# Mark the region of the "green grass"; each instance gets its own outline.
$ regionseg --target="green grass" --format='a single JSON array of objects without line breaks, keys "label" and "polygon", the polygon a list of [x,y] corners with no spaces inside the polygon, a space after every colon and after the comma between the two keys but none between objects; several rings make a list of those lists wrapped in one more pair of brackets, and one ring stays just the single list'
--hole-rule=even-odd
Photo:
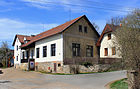
[{"label": "green grass", "polygon": [[112,89],[128,89],[128,87],[127,78],[126,78],[119,80],[111,84],[110,87]]}]

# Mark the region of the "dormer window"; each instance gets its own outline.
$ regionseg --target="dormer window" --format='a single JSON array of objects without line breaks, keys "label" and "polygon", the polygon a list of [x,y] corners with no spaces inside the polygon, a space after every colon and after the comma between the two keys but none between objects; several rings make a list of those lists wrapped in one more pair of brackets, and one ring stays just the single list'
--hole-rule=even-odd
[{"label": "dormer window", "polygon": [[79,32],[82,32],[82,25],[79,25]]},{"label": "dormer window", "polygon": [[24,43],[25,45],[28,41],[25,36],[24,38]]},{"label": "dormer window", "polygon": [[112,39],[111,38],[111,33],[109,33],[108,36],[108,40]]}]

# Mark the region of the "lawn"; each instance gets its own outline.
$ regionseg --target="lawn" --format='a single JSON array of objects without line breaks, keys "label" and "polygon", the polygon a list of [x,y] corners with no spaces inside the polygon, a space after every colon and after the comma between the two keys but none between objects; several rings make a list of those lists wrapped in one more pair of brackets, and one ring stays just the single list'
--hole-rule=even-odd
[{"label": "lawn", "polygon": [[127,78],[126,78],[119,80],[111,84],[110,87],[112,89],[128,89],[128,87]]}]

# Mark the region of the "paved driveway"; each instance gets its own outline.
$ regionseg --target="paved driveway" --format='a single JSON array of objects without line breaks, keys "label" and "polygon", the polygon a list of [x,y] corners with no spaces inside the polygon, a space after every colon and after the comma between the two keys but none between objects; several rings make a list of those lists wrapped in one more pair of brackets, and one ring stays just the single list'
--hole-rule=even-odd
[{"label": "paved driveway", "polygon": [[3,69],[3,74],[0,74],[0,89],[105,89],[105,87],[104,87],[108,82],[120,79],[126,77],[126,72],[124,71],[109,72],[103,73],[85,74],[71,75],[57,75],[43,74],[35,72],[29,72],[17,70],[13,68],[8,68],[10,69]]}]

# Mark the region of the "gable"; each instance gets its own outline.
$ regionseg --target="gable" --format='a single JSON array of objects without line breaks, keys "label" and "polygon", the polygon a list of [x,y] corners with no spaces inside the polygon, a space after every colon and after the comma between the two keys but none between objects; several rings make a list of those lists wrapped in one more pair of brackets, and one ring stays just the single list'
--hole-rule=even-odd
[{"label": "gable", "polygon": [[100,46],[101,40],[102,40],[105,33],[110,32],[112,31],[108,24],[107,23],[98,41],[96,44],[96,46]]},{"label": "gable", "polygon": [[96,46],[100,46],[101,42],[101,41],[106,33],[108,33],[114,31],[119,28],[121,27],[118,25],[106,24],[106,25],[97,43],[96,42]]},{"label": "gable", "polygon": [[[65,33],[63,34],[67,34],[70,35],[68,34],[75,35],[84,37],[95,38],[97,40],[99,37],[100,36],[96,30],[87,18],[86,16],[80,19],[75,23],[63,32]],[[79,25],[83,26],[82,27],[82,32],[79,32]],[[84,30],[84,27],[87,27],[87,34]]]},{"label": "gable", "polygon": [[26,38],[26,40],[30,41],[32,38],[32,36],[20,35],[17,34],[14,39],[12,46],[14,46],[16,39],[18,38],[20,43],[23,44],[24,42],[24,38]]}]

